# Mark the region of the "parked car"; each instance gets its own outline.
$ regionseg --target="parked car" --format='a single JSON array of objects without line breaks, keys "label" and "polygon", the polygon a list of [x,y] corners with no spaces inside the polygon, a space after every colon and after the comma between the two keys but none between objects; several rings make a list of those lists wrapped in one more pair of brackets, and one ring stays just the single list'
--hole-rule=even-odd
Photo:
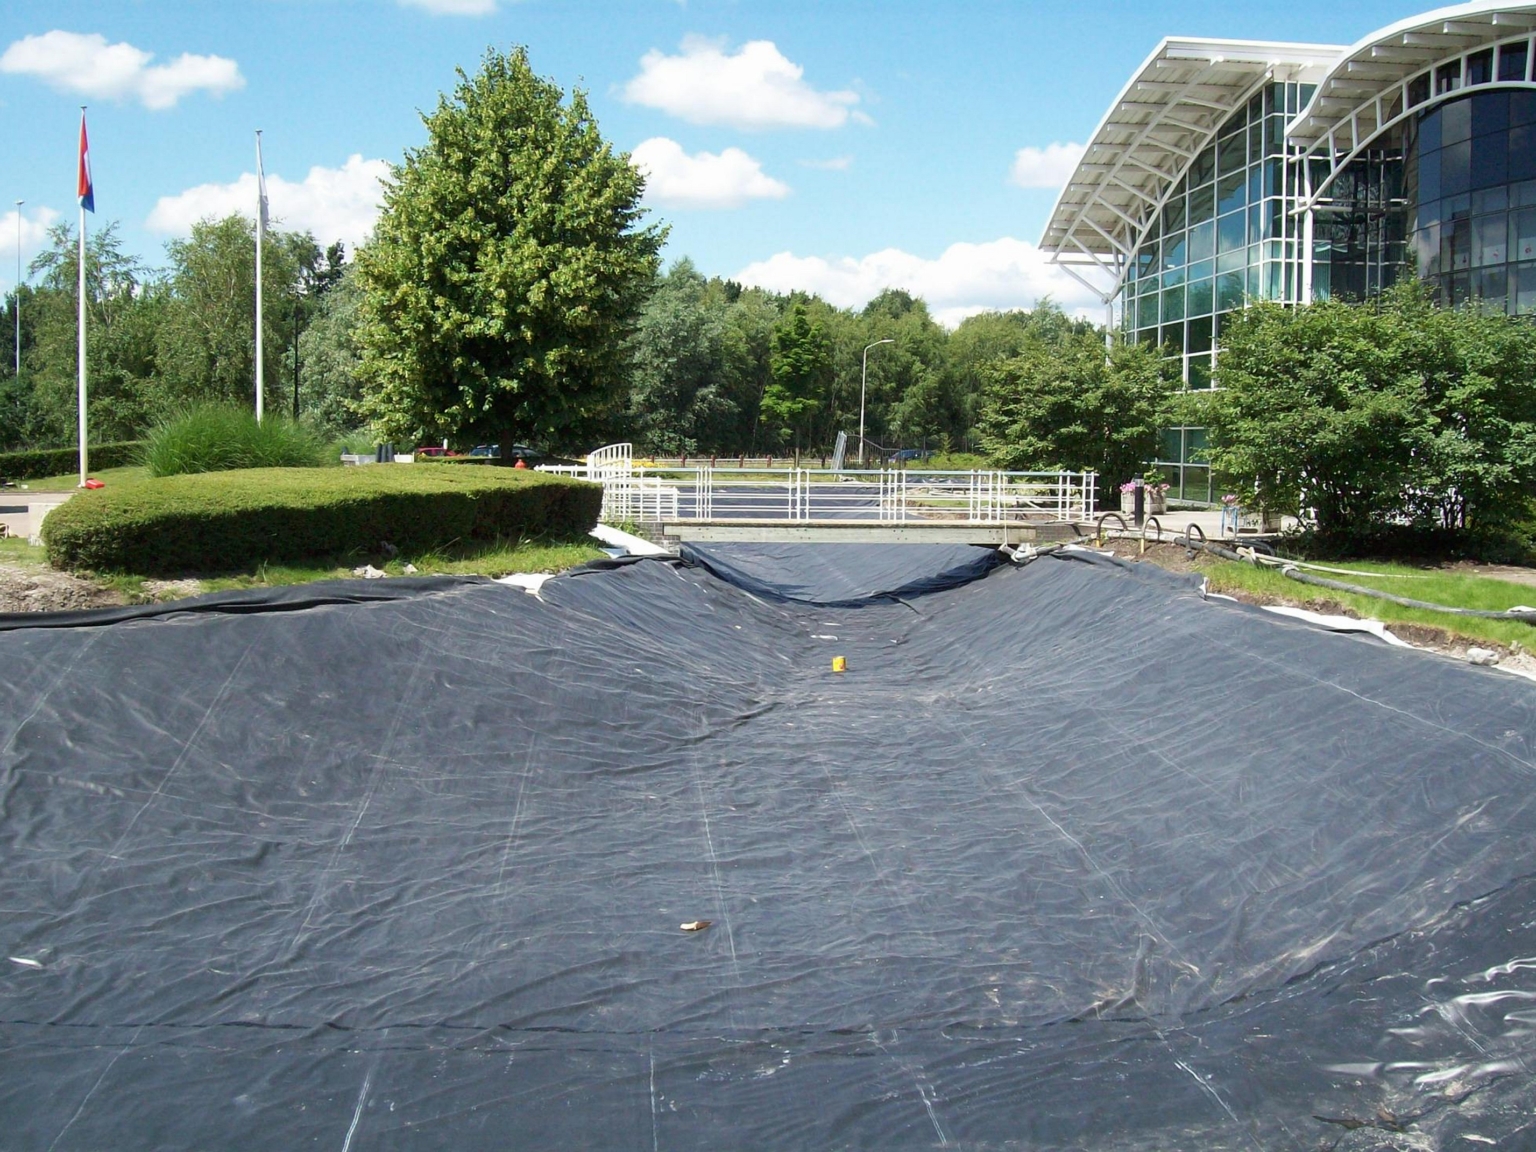
[{"label": "parked car", "polygon": [[416,448],[414,454],[419,457],[445,457],[453,454],[450,450],[439,445],[434,446],[424,446]]},{"label": "parked car", "polygon": [[911,461],[920,461],[928,459],[931,453],[923,449],[910,448],[898,450],[889,457],[891,463],[899,463]]},{"label": "parked car", "polygon": [[[511,459],[522,460],[530,466],[543,462],[548,458],[544,452],[527,445],[514,444],[511,449]],[[494,459],[502,459],[502,454],[500,445],[476,445],[468,454],[472,457]]]}]

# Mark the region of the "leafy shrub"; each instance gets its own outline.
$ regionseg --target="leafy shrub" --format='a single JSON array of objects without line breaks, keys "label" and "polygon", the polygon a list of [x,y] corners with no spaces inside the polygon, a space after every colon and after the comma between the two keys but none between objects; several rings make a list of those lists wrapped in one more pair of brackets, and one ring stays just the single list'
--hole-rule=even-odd
[{"label": "leafy shrub", "polygon": [[[66,474],[78,468],[78,447],[26,450],[0,453],[0,478],[18,481]],[[89,445],[88,462],[93,469],[115,468],[137,463],[143,446],[142,441],[122,441]]]},{"label": "leafy shrub", "polygon": [[1530,565],[1536,557],[1536,526],[1527,521],[1453,528],[1431,525],[1363,523],[1325,531],[1312,524],[1290,532],[1282,540],[1284,555],[1313,560],[1344,560],[1362,558],[1416,562],[1464,559],[1493,564]]},{"label": "leafy shrub", "polygon": [[351,554],[376,555],[385,541],[410,554],[463,541],[533,536],[568,537],[583,535],[596,524],[601,504],[601,486],[566,478],[506,469],[431,469],[397,464],[333,469],[259,469],[159,478],[135,486],[83,492],[52,512],[44,522],[42,534],[50,563],[59,568],[160,574],[241,570],[263,563],[285,563]]},{"label": "leafy shrub", "polygon": [[1116,341],[1106,353],[1103,334],[1089,323],[1068,318],[1055,306],[1037,308],[1019,352],[980,371],[984,386],[979,428],[981,444],[998,467],[1014,470],[1092,470],[1099,474],[1099,491],[1107,496],[1119,485],[1139,474],[1145,461],[1153,456],[1175,385],[1173,363],[1148,345]]},{"label": "leafy shrub", "polygon": [[277,414],[268,414],[259,424],[252,412],[227,405],[209,403],[190,406],[152,430],[146,439],[143,460],[152,477],[242,469],[286,467],[317,467],[338,462],[324,436],[312,427]]},{"label": "leafy shrub", "polygon": [[1210,398],[1211,464],[1235,484],[1256,490],[1261,502],[1273,509],[1312,511],[1320,537],[1365,542],[1375,537],[1455,551],[1457,533],[1492,540],[1528,515],[1526,498],[1536,485],[1536,329],[1526,319],[1437,307],[1421,284],[1399,286],[1367,305],[1328,301],[1297,307],[1257,304],[1224,325],[1218,373],[1222,389]]}]

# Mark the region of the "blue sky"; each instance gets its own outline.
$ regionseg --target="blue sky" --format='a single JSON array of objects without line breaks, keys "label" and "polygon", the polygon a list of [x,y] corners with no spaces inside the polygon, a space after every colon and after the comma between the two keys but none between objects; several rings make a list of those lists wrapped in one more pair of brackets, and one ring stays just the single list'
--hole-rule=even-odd
[{"label": "blue sky", "polygon": [[[152,266],[163,261],[163,243],[202,215],[249,207],[254,172],[253,129],[262,128],[273,213],[290,226],[310,227],[322,243],[366,233],[379,172],[425,138],[417,110],[430,109],[460,67],[472,71],[487,46],[527,45],[535,70],[566,87],[585,87],[606,137],[646,162],[655,214],[672,226],[668,258],[689,256],[706,272],[820,291],[839,304],[858,304],[887,283],[917,290],[950,322],[980,307],[1030,306],[1043,291],[1078,306],[1085,295],[1033,251],[1056,191],[1012,179],[1019,149],[1043,150],[1024,159],[1025,181],[1049,185],[1062,164],[1050,147],[1084,142],[1128,76],[1164,34],[1349,43],[1421,7],[1382,2],[1200,3],[873,2],[642,0],[625,3],[536,0],[7,0],[0,28],[0,206],[22,198],[23,256],[29,258],[48,219],[75,219],[74,154],[79,104],[88,103],[98,222],[117,220],[127,247]],[[0,291],[15,282],[17,217],[0,211]]]}]

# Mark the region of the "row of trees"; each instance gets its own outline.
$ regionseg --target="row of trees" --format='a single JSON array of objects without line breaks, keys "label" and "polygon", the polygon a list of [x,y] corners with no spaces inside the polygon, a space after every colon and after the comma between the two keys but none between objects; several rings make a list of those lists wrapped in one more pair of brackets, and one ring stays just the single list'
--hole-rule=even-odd
[{"label": "row of trees", "polygon": [[[489,54],[425,119],[427,142],[396,168],[374,236],[350,265],[339,243],[323,251],[311,235],[275,232],[264,269],[270,386],[297,379],[298,408],[334,434],[360,428],[393,441],[528,442],[566,452],[621,438],[657,454],[824,453],[840,430],[856,435],[861,414],[876,445],[974,450],[1008,469],[1095,469],[1108,493],[1155,454],[1159,427],[1196,424],[1210,429],[1210,461],[1235,489],[1279,509],[1313,508],[1325,532],[1363,525],[1431,526],[1456,531],[1523,514],[1536,482],[1536,327],[1518,320],[1439,308],[1411,285],[1369,305],[1256,306],[1223,327],[1216,393],[1182,394],[1161,350],[1126,343],[1051,306],[973,316],[949,332],[910,293],[888,289],[860,310],[838,308],[813,295],[772,293],[703,275],[686,259],[660,272],[665,229],[644,220],[642,175],[601,137],[585,99],[534,75],[523,51]],[[249,403],[252,378],[253,231],[248,220],[205,221],[167,248],[167,268],[152,273],[124,254],[111,227],[91,239],[89,269],[93,435],[129,439],[169,411],[197,399]],[[24,371],[11,374],[12,349],[0,345],[0,443],[69,443],[74,425],[74,242],[68,227],[57,228],[22,294]]]},{"label": "row of trees", "polygon": [[[1155,353],[1117,346],[1106,362],[1104,333],[1051,307],[971,317],[951,333],[935,322],[922,301],[899,289],[883,292],[861,310],[838,308],[813,295],[771,293],[703,275],[686,259],[662,274],[659,255],[667,230],[644,219],[642,175],[601,137],[582,92],[569,95],[533,72],[524,51],[492,52],[424,117],[427,142],[396,167],[373,238],[349,265],[339,243],[324,251],[310,234],[273,232],[264,266],[268,408],[281,408],[292,380],[298,411],[336,435],[358,429],[399,442],[529,442],[563,452],[624,438],[655,454],[825,453],[841,430],[856,436],[861,416],[877,452],[897,447],[984,450],[1008,466],[1090,468],[1118,481],[1151,452],[1169,380]],[[111,226],[91,237],[88,265],[93,438],[129,439],[190,401],[252,402],[253,224],[234,216],[200,223],[188,238],[168,244],[164,269],[148,270],[124,253]],[[0,366],[0,446],[69,444],[74,429],[74,237],[59,226],[21,295],[24,354],[19,376]]]},{"label": "row of trees", "polygon": [[[197,224],[189,237],[167,244],[167,267],[152,271],[124,252],[114,224],[101,229],[87,240],[87,313],[91,435],[98,440],[134,439],[167,414],[191,402],[213,400],[244,404],[254,399],[254,235],[252,222],[234,216]],[[61,224],[51,231],[44,252],[31,264],[32,282],[6,298],[0,352],[0,448],[72,444],[76,422],[78,244],[73,229]],[[349,405],[356,387],[330,345],[337,318],[356,297],[341,244],[322,251],[311,235],[280,231],[269,233],[263,264],[266,365],[270,400],[281,400],[308,352],[316,358],[302,375],[306,386],[299,403],[329,427],[341,429],[358,422]],[[21,307],[22,371],[15,372],[16,307]]]},{"label": "row of trees", "polygon": [[[703,275],[686,258],[644,283],[633,319],[604,357],[593,399],[513,427],[513,436],[567,451],[622,437],[655,454],[823,452],[841,431],[857,436],[864,348],[881,341],[868,359],[865,422],[873,449],[912,446],[985,452],[1008,467],[1072,465],[1127,474],[1151,450],[1166,376],[1161,359],[1145,349],[1117,344],[1107,363],[1103,331],[1052,308],[977,315],[949,332],[932,319],[923,301],[897,289],[884,292],[860,310],[837,308],[816,296],[778,294]],[[131,440],[178,407],[204,399],[250,404],[253,384],[253,235],[250,221],[234,216],[199,223],[188,238],[167,245],[167,267],[151,271],[125,254],[111,225],[88,239],[88,307],[92,436]],[[297,379],[298,411],[336,436],[376,423],[403,442],[442,435],[463,444],[496,438],[497,406],[488,385],[460,382],[411,358],[410,325],[383,325],[374,310],[370,338],[363,277],[338,242],[324,251],[307,233],[269,232],[264,269],[268,407],[287,408]],[[21,291],[23,372],[14,374],[14,293],[0,321],[0,448],[68,444],[74,436],[76,242],[71,228],[59,226],[33,265],[34,283]],[[361,365],[371,338],[373,354],[402,378],[366,381]],[[526,387],[530,399],[572,391],[554,378]],[[571,342],[525,317],[552,352]],[[467,313],[437,317],[437,329],[471,329]],[[436,382],[412,393],[412,379]],[[490,375],[481,360],[471,374]]]},{"label": "row of trees", "polygon": [[1155,352],[1117,344],[1107,364],[1105,333],[1087,322],[1072,320],[1049,303],[1033,311],[989,312],[969,318],[951,332],[934,322],[922,300],[900,290],[885,290],[861,310],[839,309],[812,295],[782,296],[703,276],[686,260],[662,277],[640,316],[633,340],[626,430],[633,439],[658,454],[825,451],[842,430],[856,443],[862,397],[867,435],[873,445],[984,452],[1009,466],[1103,466],[1118,474],[1120,448],[1141,459],[1155,447],[1155,422],[1168,386],[1167,372]]}]

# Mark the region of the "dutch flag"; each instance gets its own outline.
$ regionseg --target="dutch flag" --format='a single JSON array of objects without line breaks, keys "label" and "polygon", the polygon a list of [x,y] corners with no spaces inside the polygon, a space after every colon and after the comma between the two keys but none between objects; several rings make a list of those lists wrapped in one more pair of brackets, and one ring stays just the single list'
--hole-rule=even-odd
[{"label": "dutch flag", "polygon": [[82,109],[79,144],[78,186],[77,191],[80,207],[94,214],[94,196],[89,155],[85,115]]}]

